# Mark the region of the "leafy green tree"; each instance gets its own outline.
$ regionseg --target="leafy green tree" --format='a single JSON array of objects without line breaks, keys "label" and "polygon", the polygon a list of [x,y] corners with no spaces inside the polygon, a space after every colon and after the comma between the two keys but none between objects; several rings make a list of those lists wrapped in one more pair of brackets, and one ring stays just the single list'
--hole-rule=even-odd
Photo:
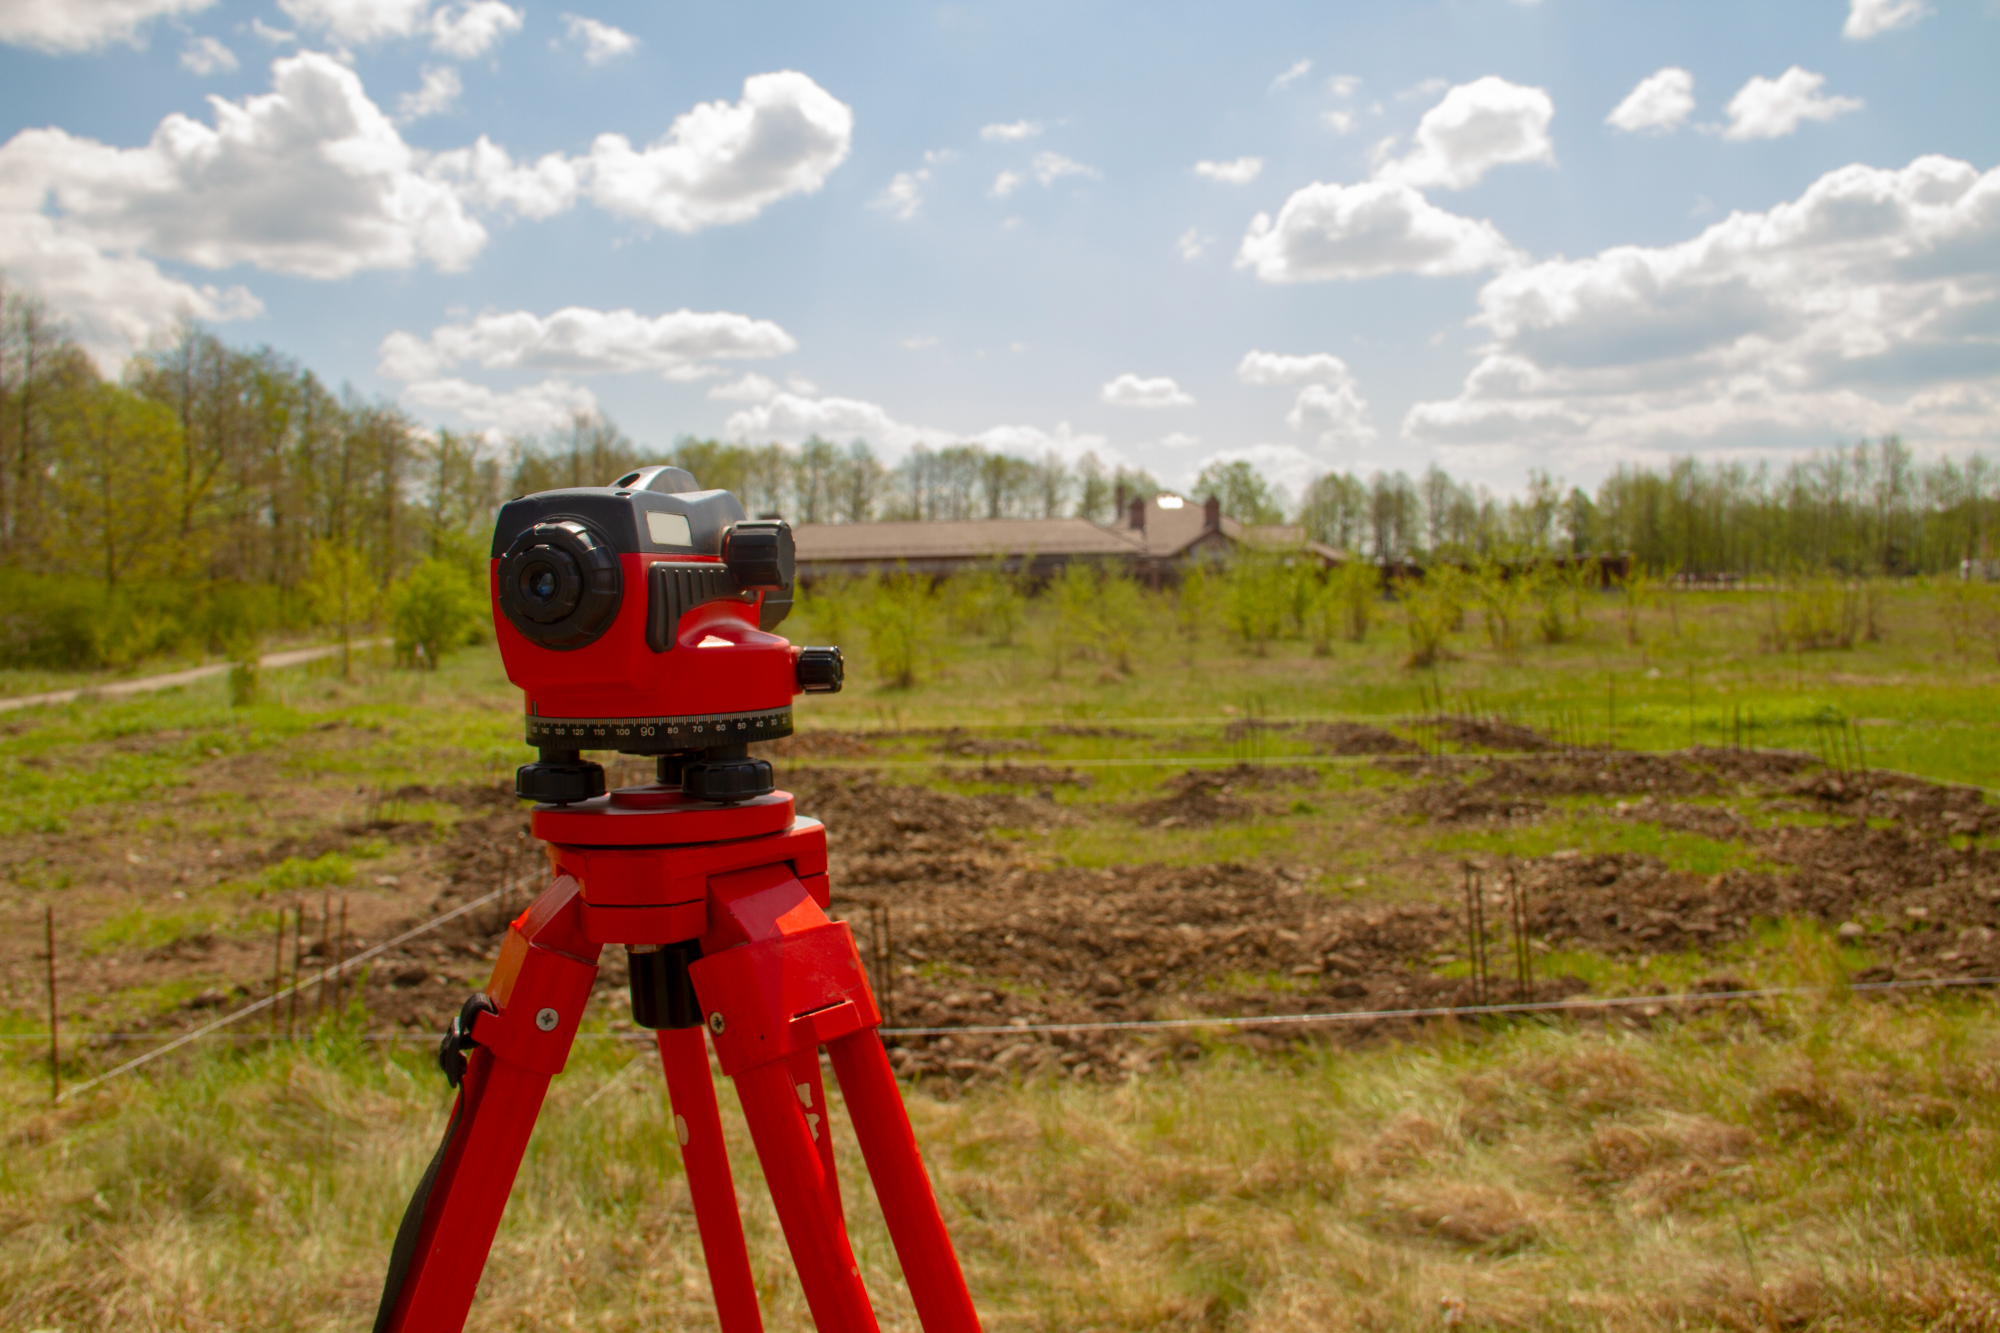
[{"label": "leafy green tree", "polygon": [[906,689],[918,683],[923,673],[942,660],[942,611],[936,587],[928,576],[901,570],[875,577],[858,615],[867,638],[872,666],[880,677],[893,688]]},{"label": "leafy green tree", "polygon": [[398,661],[434,671],[448,654],[463,646],[487,608],[487,598],[471,584],[456,561],[428,556],[390,591],[390,611]]},{"label": "leafy green tree", "polygon": [[1223,513],[1247,524],[1275,524],[1283,521],[1282,507],[1270,483],[1246,460],[1210,463],[1198,476],[1193,489],[1197,497],[1213,496],[1220,500]]},{"label": "leafy green tree", "polygon": [[308,576],[302,586],[314,623],[334,629],[340,640],[342,678],[352,679],[352,636],[355,626],[371,617],[374,589],[361,552],[352,546],[324,539],[314,543],[310,556]]}]

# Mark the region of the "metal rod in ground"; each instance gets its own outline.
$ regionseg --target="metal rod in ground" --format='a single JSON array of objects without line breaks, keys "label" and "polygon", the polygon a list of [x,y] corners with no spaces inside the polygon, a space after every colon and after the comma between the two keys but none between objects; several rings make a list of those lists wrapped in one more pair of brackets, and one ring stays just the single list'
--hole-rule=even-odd
[{"label": "metal rod in ground", "polygon": [[277,911],[277,918],[270,1028],[272,1037],[277,1037],[279,1021],[279,1008],[277,1000],[282,990],[285,929],[285,909],[281,903]]},{"label": "metal rod in ground", "polygon": [[298,1014],[298,994],[302,965],[302,940],[303,910],[302,903],[296,900],[293,906],[294,927],[293,932],[293,956],[286,1031],[287,1041],[292,1040],[295,1034]]},{"label": "metal rod in ground", "polygon": [[330,889],[323,888],[319,976],[317,986],[314,1012],[316,1021],[325,1012],[331,957],[331,908]]},{"label": "metal rod in ground", "polygon": [[49,1064],[52,1102],[60,1100],[59,1045],[59,1019],[57,993],[52,903],[45,903],[45,933],[49,1019]]},{"label": "metal rod in ground", "polygon": [[1693,663],[1690,661],[1687,666],[1688,722],[1689,748],[1693,749],[1697,746],[1695,711],[1696,706]]},{"label": "metal rod in ground", "polygon": [[335,1008],[339,1008],[344,992],[346,981],[345,972],[346,950],[348,934],[348,895],[343,895],[340,910],[340,918],[336,965],[334,975],[335,994],[334,998]]}]

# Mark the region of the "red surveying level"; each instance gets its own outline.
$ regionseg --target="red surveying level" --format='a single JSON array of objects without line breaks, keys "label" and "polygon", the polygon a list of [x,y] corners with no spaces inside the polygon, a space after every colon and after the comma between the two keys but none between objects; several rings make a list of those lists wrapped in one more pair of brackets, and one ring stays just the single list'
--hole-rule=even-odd
[{"label": "red surveying level", "polygon": [[[769,763],[748,757],[747,742],[789,735],[793,694],[839,690],[843,668],[838,648],[796,648],[771,631],[789,609],[794,563],[790,531],[781,521],[749,520],[727,491],[703,491],[679,468],[644,468],[607,487],[548,492],[505,505],[495,532],[493,570],[496,629],[510,677],[528,694],[528,739],[542,755],[517,773],[517,793],[537,800],[531,828],[549,847],[551,884],[509,927],[487,991],[469,998],[440,1048],[439,1063],[458,1092],[448,1129],[396,1235],[376,1333],[454,1333],[462,1327],[550,1079],[564,1067],[608,943],[626,947],[634,1021],[654,1029],[722,1333],[755,1333],[762,1325],[709,1065],[709,1045],[737,1093],[815,1324],[822,1333],[866,1333],[878,1327],[847,1236],[818,1051],[828,1055],[925,1333],[976,1333],[980,1326],[877,1031],[881,1019],[848,925],[829,919],[825,829],[774,788]],[[605,794],[602,767],[581,760],[585,748],[655,755],[658,782]]]}]

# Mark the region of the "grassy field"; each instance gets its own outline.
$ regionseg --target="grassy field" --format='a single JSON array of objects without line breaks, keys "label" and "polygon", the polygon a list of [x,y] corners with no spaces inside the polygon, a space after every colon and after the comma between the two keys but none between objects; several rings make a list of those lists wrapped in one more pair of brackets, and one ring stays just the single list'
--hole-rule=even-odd
[{"label": "grassy field", "polygon": [[[1632,751],[1743,744],[1814,752],[1858,733],[1870,766],[1990,787],[2000,769],[1992,654],[1951,648],[1934,592],[1908,587],[1885,602],[1879,642],[1805,655],[1761,650],[1770,609],[1753,594],[1681,594],[1627,618],[1605,597],[1580,641],[1493,653],[1471,621],[1438,667],[1413,671],[1392,610],[1363,643],[1278,640],[1258,654],[1213,629],[1191,642],[1151,609],[1125,671],[1087,652],[1056,655],[1048,607],[1033,605],[1013,645],[946,639],[909,689],[880,687],[865,637],[851,643],[848,692],[799,702],[800,724],[829,738],[786,757],[794,786],[854,838],[835,865],[859,894],[894,894],[913,945],[895,983],[905,1022],[966,1021],[963,995],[1015,1017],[1162,1016],[1324,1007],[1343,973],[1292,964],[1318,931],[1345,929],[1373,1006],[1461,996],[1468,967],[1449,933],[1462,861],[1547,877],[1535,965],[1547,985],[1624,995],[1718,983],[1809,988],[1789,999],[1415,1026],[1300,1042],[1210,1028],[1123,1044],[1015,1051],[905,1042],[910,1107],[989,1329],[2000,1328],[2000,1025],[1983,991],[1853,993],[1850,977],[1952,975],[1981,960],[1979,903],[2000,897],[1991,830],[1963,808],[1924,825],[1810,793],[1832,775],[1809,761],[1757,787],[1746,775],[1645,804],[1664,767],[1558,789],[1439,721],[1497,716],[1577,742]],[[490,653],[469,651],[430,676],[366,661],[351,682],[322,666],[266,675],[260,702],[232,709],[220,680],[154,697],[26,711],[0,719],[0,858],[9,928],[1,942],[0,1329],[337,1329],[369,1319],[393,1227],[442,1127],[449,1099],[420,1035],[484,977],[484,935],[427,952],[408,987],[382,969],[338,1006],[311,1000],[288,1043],[264,1019],[56,1106],[48,1105],[38,937],[43,903],[55,904],[71,1082],[145,1047],[89,1034],[170,1034],[269,991],[277,915],[345,899],[356,939],[374,939],[498,882],[518,816],[483,795],[521,759],[517,703]],[[664,1120],[663,1087],[610,987],[552,1095],[494,1252],[472,1327],[500,1330],[713,1326],[685,1189]],[[769,1328],[810,1327],[731,1098],[723,1098]],[[1177,963],[1147,904],[1209,898],[1220,919],[1269,920],[1267,948]],[[1117,1002],[1069,995],[1076,940],[1127,926],[1147,969]],[[1329,752],[1299,720],[1365,720],[1410,747],[1465,755],[1447,772]],[[915,1328],[873,1206],[849,1207],[884,1327]],[[1636,901],[1658,883],[1685,897],[1672,937],[1597,925],[1577,905]],[[1920,833],[1932,860],[1854,863]],[[1042,937],[1019,926],[1040,903],[1052,914]],[[1374,938],[1404,921],[1446,933]],[[1591,749],[1586,779],[1619,766]],[[1499,790],[1499,814],[1462,812]]]}]

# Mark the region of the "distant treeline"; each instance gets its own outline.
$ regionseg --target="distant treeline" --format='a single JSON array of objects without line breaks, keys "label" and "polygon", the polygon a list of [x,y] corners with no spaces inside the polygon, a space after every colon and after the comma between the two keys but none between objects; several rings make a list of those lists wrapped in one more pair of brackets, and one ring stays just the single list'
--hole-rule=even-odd
[{"label": "distant treeline", "polygon": [[[443,568],[456,570],[469,596],[482,601],[485,542],[493,511],[507,496],[560,486],[602,484],[640,463],[671,462],[739,495],[749,510],[804,522],[1074,516],[1112,522],[1118,501],[1158,492],[1154,477],[1095,459],[1021,458],[969,444],[919,448],[889,467],[865,443],[731,444],[685,437],[666,447],[641,447],[600,416],[581,415],[546,435],[501,441],[424,427],[397,406],[331,387],[273,348],[234,349],[192,324],[127,362],[118,381],[106,380],[34,294],[0,283],[0,569],[0,662],[118,663],[169,652],[234,650],[274,630],[378,623],[417,570],[437,589]],[[1534,471],[1522,496],[1500,498],[1442,472],[1319,476],[1295,499],[1243,461],[1210,466],[1190,489],[1246,523],[1296,523],[1309,537],[1375,561],[1472,560],[1553,552],[1631,551],[1644,568],[1700,574],[1805,570],[1850,574],[1934,572],[1988,553],[2000,487],[1984,458],[1919,464],[1896,438],[1833,448],[1781,468],[1677,460],[1664,471],[1623,467],[1590,494]]]}]

